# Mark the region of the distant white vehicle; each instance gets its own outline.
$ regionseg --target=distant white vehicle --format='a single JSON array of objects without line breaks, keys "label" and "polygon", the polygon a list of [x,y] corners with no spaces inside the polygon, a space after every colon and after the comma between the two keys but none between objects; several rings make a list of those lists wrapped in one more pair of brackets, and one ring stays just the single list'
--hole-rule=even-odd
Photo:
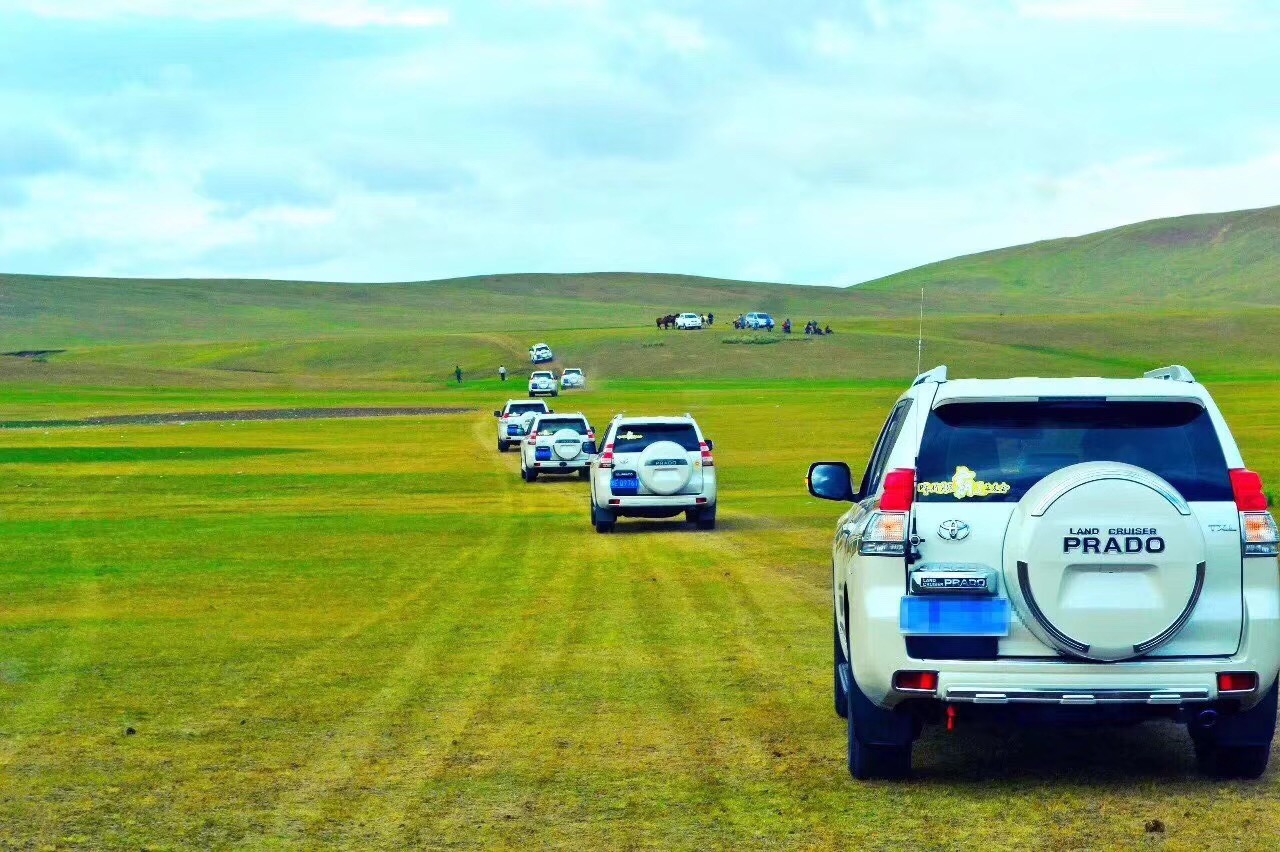
[{"label": "distant white vehicle", "polygon": [[554,362],[554,355],[550,347],[545,343],[537,343],[530,347],[529,351],[530,361],[535,364]]},{"label": "distant white vehicle", "polygon": [[497,420],[497,448],[499,452],[506,452],[512,444],[519,444],[526,436],[536,415],[550,413],[550,409],[544,400],[527,401],[511,399],[499,410],[492,412]]},{"label": "distant white vehicle", "polygon": [[585,375],[581,369],[577,368],[566,368],[562,374],[560,380],[561,389],[581,389],[585,387]]},{"label": "distant white vehicle", "polygon": [[743,329],[761,329],[772,331],[775,326],[775,322],[771,315],[761,312],[753,312],[745,315],[742,322]]},{"label": "distant white vehicle", "polygon": [[699,330],[703,328],[702,318],[699,314],[686,312],[679,314],[676,318],[675,323],[676,329],[691,330]]},{"label": "distant white vehicle", "polygon": [[558,382],[553,372],[549,371],[536,371],[531,374],[528,386],[528,393],[530,397],[545,395],[554,397],[558,396],[559,390]]}]

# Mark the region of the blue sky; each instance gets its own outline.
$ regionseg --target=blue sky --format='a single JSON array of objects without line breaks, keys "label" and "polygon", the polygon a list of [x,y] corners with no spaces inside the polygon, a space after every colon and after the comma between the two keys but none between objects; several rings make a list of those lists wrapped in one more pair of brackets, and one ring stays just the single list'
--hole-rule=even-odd
[{"label": "blue sky", "polygon": [[950,256],[1162,216],[1280,204],[1280,6],[1229,0],[1039,0],[910,2],[515,0],[217,0],[0,0],[0,271],[101,275],[271,277],[372,281],[520,271],[642,270],[846,285]]}]

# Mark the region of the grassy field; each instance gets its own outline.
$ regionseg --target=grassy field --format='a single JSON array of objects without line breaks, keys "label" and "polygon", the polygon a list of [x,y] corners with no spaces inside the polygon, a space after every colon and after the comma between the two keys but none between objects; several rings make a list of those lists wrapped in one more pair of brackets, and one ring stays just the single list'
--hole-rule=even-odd
[{"label": "grassy field", "polygon": [[[573,480],[521,484],[514,456],[494,452],[491,409],[500,397],[498,385],[396,395],[397,403],[469,405],[482,413],[434,418],[0,431],[0,458],[8,488],[0,529],[0,638],[0,848],[582,847],[1074,848],[1155,843],[1162,848],[1269,847],[1280,832],[1275,774],[1260,783],[1214,784],[1195,776],[1186,734],[1169,724],[1105,732],[930,732],[918,752],[919,779],[906,785],[851,783],[843,766],[843,724],[830,712],[828,540],[837,509],[803,495],[803,468],[817,455],[860,463],[897,388],[886,386],[618,382],[557,403],[559,411],[581,407],[600,425],[616,410],[694,411],[716,442],[722,480],[721,530],[702,534],[661,522],[626,522],[615,537],[596,536],[587,525],[585,486]],[[1280,475],[1271,386],[1249,381],[1214,387],[1253,464],[1274,483]],[[177,401],[120,390],[94,410],[157,410]],[[240,389],[226,407],[272,407],[313,397]],[[1166,826],[1159,836],[1143,830],[1155,818]]]},{"label": "grassy field", "polygon": [[[1186,733],[1170,724],[1104,731],[930,731],[917,751],[919,778],[907,784],[854,784],[844,769],[844,727],[830,710],[829,543],[839,508],[807,498],[801,480],[810,460],[835,457],[861,466],[891,402],[915,373],[918,287],[929,286],[924,367],[946,361],[955,375],[1135,375],[1154,366],[1184,362],[1213,388],[1250,463],[1276,492],[1280,479],[1280,314],[1275,285],[1278,217],[1275,209],[1162,222],[958,259],[845,291],[650,275],[504,276],[418,284],[366,285],[239,281],[116,281],[0,275],[0,350],[67,349],[44,360],[0,355],[0,849],[541,848],[1275,848],[1280,842],[1280,771],[1256,783],[1209,783],[1195,774]],[[591,532],[583,482],[520,483],[515,456],[496,454],[491,409],[521,392],[528,344],[547,339],[564,365],[586,368],[591,390],[556,401],[561,412],[581,407],[600,428],[614,412],[695,413],[715,444],[721,479],[720,530],[702,534],[664,522],[624,522],[614,537]],[[150,413],[357,406],[458,407],[472,413],[433,417],[12,429],[11,422]],[[747,346],[764,335],[730,329],[728,317],[753,309],[832,323],[836,336]],[[719,323],[705,332],[656,331],[653,316],[681,309],[715,310]],[[513,384],[493,378],[499,362],[513,369]]]}]

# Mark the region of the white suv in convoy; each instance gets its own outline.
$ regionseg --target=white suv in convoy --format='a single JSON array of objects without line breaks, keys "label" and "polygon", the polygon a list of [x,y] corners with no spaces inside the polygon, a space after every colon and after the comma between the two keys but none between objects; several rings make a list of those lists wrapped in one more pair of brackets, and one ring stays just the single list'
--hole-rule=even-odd
[{"label": "white suv in convoy", "polygon": [[774,320],[770,314],[759,312],[753,312],[745,315],[742,322],[743,329],[762,329],[770,331],[774,330],[775,324]]},{"label": "white suv in convoy", "polygon": [[597,533],[611,532],[618,517],[667,518],[684,513],[687,522],[695,523],[699,529],[715,529],[717,507],[717,483],[711,442],[706,439],[692,416],[687,414],[682,417],[616,417],[609,426],[598,455],[591,461],[590,486],[591,519]]},{"label": "white suv in convoy", "polygon": [[549,371],[535,371],[531,373],[528,385],[528,393],[530,398],[542,395],[556,397],[559,393],[559,384],[553,372]]},{"label": "white suv in convoy", "polygon": [[919,376],[892,409],[859,485],[843,462],[814,464],[808,476],[812,495],[854,504],[836,525],[834,548],[834,697],[837,713],[847,718],[849,770],[855,778],[901,777],[909,773],[912,745],[924,723],[942,722],[951,730],[973,719],[994,718],[1006,723],[1126,723],[1161,717],[1187,724],[1201,770],[1219,777],[1259,777],[1267,765],[1277,717],[1277,674],[1280,670],[1280,577],[1277,564],[1277,531],[1260,478],[1248,469],[1211,394],[1184,368],[1174,366],[1134,379],[1066,379],[948,380],[945,366]]},{"label": "white suv in convoy", "polygon": [[533,418],[538,414],[551,413],[546,401],[508,400],[502,409],[494,411],[494,417],[498,419],[497,430],[497,448],[499,452],[506,452],[512,444],[519,443],[525,438],[532,424]]},{"label": "white suv in convoy", "polygon": [[546,363],[554,361],[554,355],[550,347],[545,343],[537,343],[530,347],[529,352],[530,360],[532,364]]},{"label": "white suv in convoy", "polygon": [[703,329],[703,322],[700,314],[686,312],[678,315],[675,320],[675,328],[685,330],[699,330]]},{"label": "white suv in convoy", "polygon": [[565,368],[560,379],[560,385],[562,389],[580,389],[585,388],[585,375],[581,368]]},{"label": "white suv in convoy", "polygon": [[588,478],[590,461],[596,452],[594,431],[582,413],[562,414],[549,414],[535,415],[531,430],[521,446],[521,477],[526,482],[534,482],[540,474],[578,474],[581,479]]}]

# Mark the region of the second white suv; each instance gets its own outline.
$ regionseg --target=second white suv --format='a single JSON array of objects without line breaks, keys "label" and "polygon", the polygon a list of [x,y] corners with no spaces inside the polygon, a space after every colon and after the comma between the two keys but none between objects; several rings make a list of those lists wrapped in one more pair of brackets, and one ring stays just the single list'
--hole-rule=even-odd
[{"label": "second white suv", "polygon": [[528,435],[521,445],[521,477],[526,482],[534,482],[540,474],[576,474],[585,480],[589,474],[590,462],[596,451],[594,431],[586,417],[582,413],[560,414],[547,414],[536,415]]},{"label": "second white suv", "polygon": [[610,423],[598,455],[591,461],[590,498],[591,520],[598,533],[612,532],[618,517],[665,518],[684,514],[686,521],[706,530],[715,529],[717,509],[717,482],[712,443],[706,439],[692,415],[679,417],[617,417]]},{"label": "second white suv", "polygon": [[701,315],[695,313],[688,312],[677,315],[675,322],[675,328],[683,330],[700,330],[704,328]]},{"label": "second white suv", "polygon": [[1221,777],[1259,777],[1267,765],[1276,724],[1280,642],[1280,580],[1277,531],[1260,478],[1248,469],[1212,396],[1184,367],[1161,368],[1136,379],[1062,379],[950,380],[942,367],[920,376],[894,405],[859,485],[844,463],[818,463],[809,472],[811,494],[853,504],[838,522],[833,547],[834,707],[847,721],[849,770],[856,778],[901,777],[909,772],[913,742],[923,724],[941,722],[951,729],[977,720],[1019,723],[1118,724],[1165,718],[1187,725],[1202,771]]},{"label": "second white suv", "polygon": [[528,385],[528,394],[530,398],[542,395],[555,397],[559,396],[559,384],[553,372],[549,371],[535,371],[531,373]]}]

